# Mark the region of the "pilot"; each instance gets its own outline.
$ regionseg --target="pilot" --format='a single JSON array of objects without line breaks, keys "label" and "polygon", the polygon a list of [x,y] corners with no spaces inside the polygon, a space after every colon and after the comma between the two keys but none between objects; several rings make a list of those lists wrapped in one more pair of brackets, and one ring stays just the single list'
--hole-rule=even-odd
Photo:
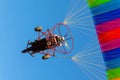
[{"label": "pilot", "polygon": [[58,46],[62,46],[62,42],[65,40],[61,37],[59,36],[56,36],[57,44]]},{"label": "pilot", "polygon": [[49,49],[53,47],[57,46],[57,41],[55,37],[56,36],[50,36],[48,40],[47,39],[47,43],[48,49]]}]

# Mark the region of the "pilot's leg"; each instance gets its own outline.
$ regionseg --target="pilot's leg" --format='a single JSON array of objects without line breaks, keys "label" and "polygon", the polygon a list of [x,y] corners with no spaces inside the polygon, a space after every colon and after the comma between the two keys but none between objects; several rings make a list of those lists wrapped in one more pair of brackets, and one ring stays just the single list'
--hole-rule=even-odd
[{"label": "pilot's leg", "polygon": [[29,45],[34,45],[32,44],[38,43],[38,40],[33,41],[35,42],[29,42]]},{"label": "pilot's leg", "polygon": [[29,45],[32,45],[33,43],[34,42],[30,42]]},{"label": "pilot's leg", "polygon": [[35,56],[31,53],[28,53],[33,57]]},{"label": "pilot's leg", "polygon": [[32,50],[29,54],[33,57],[34,57],[35,52],[33,51]]}]

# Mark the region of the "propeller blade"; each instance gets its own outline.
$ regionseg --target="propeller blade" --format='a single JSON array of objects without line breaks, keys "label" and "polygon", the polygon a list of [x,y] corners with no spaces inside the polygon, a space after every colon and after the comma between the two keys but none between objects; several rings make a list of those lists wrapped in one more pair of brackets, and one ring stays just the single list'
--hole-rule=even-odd
[{"label": "propeller blade", "polygon": [[63,42],[66,47],[69,48],[69,46],[67,42],[68,41],[65,41],[65,37],[62,37],[62,38],[64,41],[65,42]]},{"label": "propeller blade", "polygon": [[68,49],[69,47],[69,46],[67,42],[68,41],[65,41],[65,45]]}]

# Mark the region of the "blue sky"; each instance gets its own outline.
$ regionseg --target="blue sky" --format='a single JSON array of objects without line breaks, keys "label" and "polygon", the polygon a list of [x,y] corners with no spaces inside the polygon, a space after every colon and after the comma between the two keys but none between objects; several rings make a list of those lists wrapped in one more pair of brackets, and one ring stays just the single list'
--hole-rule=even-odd
[{"label": "blue sky", "polygon": [[[70,2],[70,0],[0,0],[0,56],[0,80],[88,80],[78,67],[74,64],[72,60],[63,58],[52,58],[46,61],[43,61],[40,54],[35,56],[34,58],[27,54],[21,54],[21,49],[22,51],[25,47],[28,39],[33,41],[37,36],[37,33],[34,32],[34,27],[39,25],[43,26],[43,30],[45,31],[46,29],[50,28],[55,25],[55,24],[64,20],[67,9]],[[92,38],[92,39],[76,31],[72,31],[75,41],[75,47],[73,51],[69,56],[75,55],[75,54],[79,52],[79,50],[87,46],[83,44],[85,44],[89,41],[96,39],[96,37]],[[82,35],[79,35],[79,39],[76,35],[80,34]],[[62,56],[59,53],[58,56]],[[78,41],[79,43],[81,45],[78,45]],[[96,36],[94,33],[93,31],[94,36]]]}]

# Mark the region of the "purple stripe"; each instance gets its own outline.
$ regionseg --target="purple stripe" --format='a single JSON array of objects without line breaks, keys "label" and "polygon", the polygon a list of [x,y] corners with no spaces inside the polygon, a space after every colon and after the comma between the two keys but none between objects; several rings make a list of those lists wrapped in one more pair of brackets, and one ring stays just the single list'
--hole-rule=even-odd
[{"label": "purple stripe", "polygon": [[112,30],[118,28],[120,28],[120,17],[119,19],[111,20],[113,21],[106,22],[102,24],[97,25],[96,28],[97,32],[100,33]]}]

